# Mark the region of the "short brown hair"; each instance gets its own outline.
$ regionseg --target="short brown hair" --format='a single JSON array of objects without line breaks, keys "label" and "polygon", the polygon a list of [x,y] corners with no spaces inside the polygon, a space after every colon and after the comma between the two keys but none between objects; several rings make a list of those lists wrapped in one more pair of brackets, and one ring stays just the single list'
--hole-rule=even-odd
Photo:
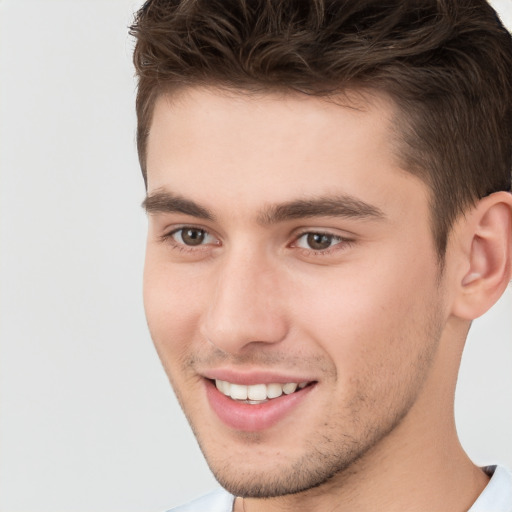
[{"label": "short brown hair", "polygon": [[405,169],[419,176],[431,188],[431,208],[434,237],[439,255],[444,255],[450,227],[457,216],[479,199],[495,191],[511,189],[512,152],[512,39],[495,12],[484,0],[148,0],[137,13],[130,33],[136,37],[134,61],[138,78],[137,113],[138,120],[137,143],[142,172],[146,181],[146,144],[156,97],[175,88],[194,85],[215,85],[243,90],[292,90],[314,95],[329,95],[355,88],[381,91],[389,95],[398,107],[397,125],[401,140],[400,157]]}]

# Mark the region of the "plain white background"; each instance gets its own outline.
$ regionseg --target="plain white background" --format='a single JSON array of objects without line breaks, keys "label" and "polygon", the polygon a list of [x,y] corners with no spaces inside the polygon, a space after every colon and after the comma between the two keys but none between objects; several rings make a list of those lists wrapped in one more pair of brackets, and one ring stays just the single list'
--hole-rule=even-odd
[{"label": "plain white background", "polygon": [[[0,444],[0,511],[5,512],[131,512],[163,510],[216,486],[187,426],[158,361],[146,329],[141,298],[141,281],[146,219],[139,205],[145,194],[135,151],[134,81],[131,61],[132,43],[126,31],[140,2],[133,0],[0,0],[0,139],[1,271]],[[500,304],[474,324],[464,358],[457,397],[457,417],[462,443],[477,463],[502,462],[512,467],[512,293],[510,288]],[[512,0],[494,1],[510,28],[512,24]]]}]

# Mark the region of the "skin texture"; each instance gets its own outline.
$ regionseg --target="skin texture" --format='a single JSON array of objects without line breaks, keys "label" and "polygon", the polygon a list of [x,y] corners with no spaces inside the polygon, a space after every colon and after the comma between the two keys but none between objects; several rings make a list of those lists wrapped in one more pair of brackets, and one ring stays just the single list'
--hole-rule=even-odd
[{"label": "skin texture", "polygon": [[[442,273],[431,234],[428,189],[422,181],[401,169],[392,138],[393,104],[384,97],[370,96],[353,108],[297,94],[250,95],[196,87],[157,101],[148,142],[148,198],[149,227],[144,282],[145,309],[152,337],[166,371],[212,471],[223,486],[236,495],[245,496],[245,512],[260,510],[467,510],[486,484],[487,478],[469,461],[458,443],[453,420],[453,396],[460,357],[473,310],[459,299],[459,284],[471,270],[467,221],[455,227]],[[266,429],[243,431],[228,427],[214,412],[206,396],[204,374],[220,369],[238,374],[267,371],[315,383],[306,396],[279,421]],[[277,215],[278,205],[328,199],[338,200],[344,198],[344,213]],[[323,250],[311,250],[306,233],[324,233],[331,245]],[[194,228],[203,238],[199,245],[187,245],[183,227]],[[359,207],[347,216],[347,197]],[[379,214],[361,214],[360,202]]]}]

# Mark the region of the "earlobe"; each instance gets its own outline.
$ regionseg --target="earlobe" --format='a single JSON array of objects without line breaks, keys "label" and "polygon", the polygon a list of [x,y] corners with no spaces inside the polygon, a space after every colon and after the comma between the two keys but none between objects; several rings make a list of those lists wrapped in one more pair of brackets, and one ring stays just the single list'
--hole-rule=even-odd
[{"label": "earlobe", "polygon": [[505,290],[511,278],[512,256],[512,194],[505,192],[497,192],[481,200],[474,209],[469,212],[463,222],[462,244],[466,246],[463,251],[464,257],[464,274],[459,278],[458,291],[454,304],[453,312],[456,316],[468,320],[472,320],[480,316],[493,306]]}]

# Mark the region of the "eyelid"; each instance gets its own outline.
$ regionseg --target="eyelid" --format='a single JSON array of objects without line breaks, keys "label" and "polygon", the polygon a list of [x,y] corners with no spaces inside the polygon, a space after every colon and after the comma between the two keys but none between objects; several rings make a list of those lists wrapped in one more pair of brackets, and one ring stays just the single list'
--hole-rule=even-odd
[{"label": "eyelid", "polygon": [[[343,251],[355,243],[355,236],[351,234],[347,235],[339,232],[334,232],[328,228],[314,228],[309,227],[302,228],[292,235],[292,241],[287,244],[288,247],[299,251],[306,256],[327,256],[333,253]],[[222,245],[220,238],[211,230],[204,227],[204,225],[195,225],[191,223],[187,224],[174,225],[170,227],[159,237],[161,241],[167,243],[174,249],[182,252],[197,253],[203,252]],[[334,243],[325,249],[316,249],[298,246],[298,243],[301,238],[310,234],[315,234],[330,237],[334,239]],[[197,245],[189,245],[176,239],[174,235],[187,229],[191,229],[203,231],[207,237],[211,239]]]},{"label": "eyelid", "polygon": [[298,229],[293,235],[294,240],[296,240],[307,234],[317,234],[337,238],[344,240],[351,240],[355,238],[355,235],[351,233],[345,231],[341,232],[338,230],[327,228],[315,228],[307,227]]},{"label": "eyelid", "polygon": [[[160,237],[161,241],[169,243],[176,248],[193,251],[204,250],[207,246],[220,245],[219,237],[203,226],[190,224],[183,224],[179,225],[175,225],[165,231]],[[204,232],[207,237],[211,237],[217,242],[215,243],[209,242],[196,245],[188,245],[177,240],[174,235],[188,229],[196,230]]]},{"label": "eyelid", "polygon": [[[201,245],[208,245],[207,239],[215,238],[210,232],[202,228],[198,228],[187,226],[185,227],[177,228],[170,233],[170,236],[175,240],[174,236],[179,233],[181,233],[181,237],[183,240],[183,233],[187,231],[198,231],[203,233],[205,238],[203,243],[198,244],[198,246]],[[189,244],[184,243],[184,245],[188,245]],[[189,247],[193,247],[192,245]]]},{"label": "eyelid", "polygon": [[[354,236],[347,236],[339,232],[333,233],[330,229],[317,228],[319,229],[311,228],[305,228],[296,233],[289,247],[298,249],[307,255],[328,255],[333,252],[342,251],[355,243]],[[337,242],[324,249],[317,249],[301,247],[297,244],[304,235],[315,234],[330,237],[338,240]]]}]

